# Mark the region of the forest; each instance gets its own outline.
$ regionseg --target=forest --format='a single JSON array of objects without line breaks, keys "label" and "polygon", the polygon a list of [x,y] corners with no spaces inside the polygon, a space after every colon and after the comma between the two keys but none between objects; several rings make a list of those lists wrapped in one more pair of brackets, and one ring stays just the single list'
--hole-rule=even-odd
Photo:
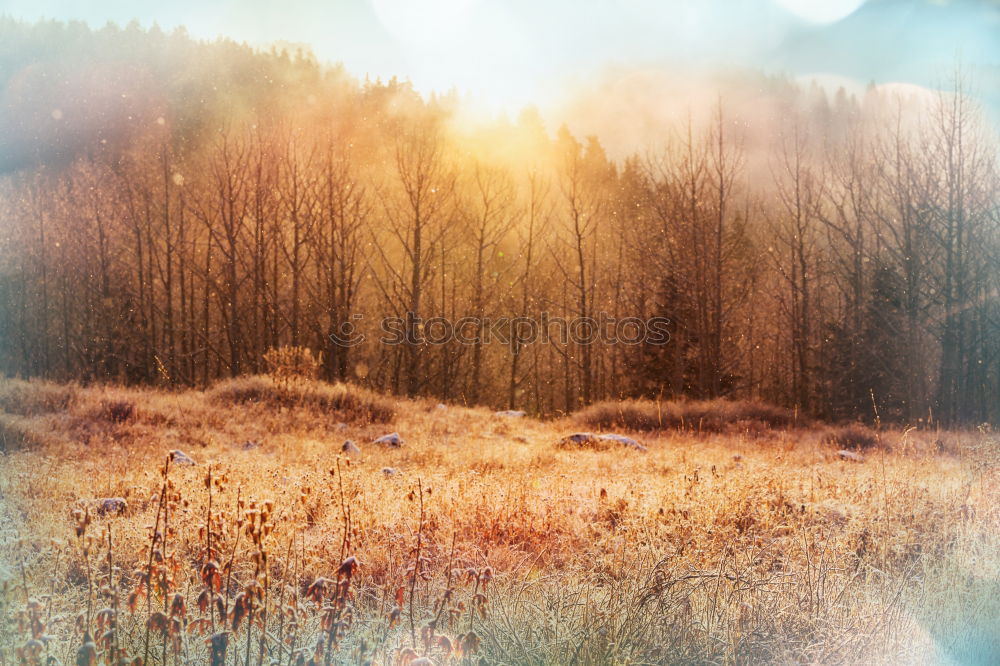
[{"label": "forest", "polygon": [[[196,41],[182,31],[46,22],[31,24],[1,19],[0,44],[0,374],[50,379],[201,388],[220,378],[262,372],[268,349],[303,346],[322,358],[322,376],[395,394],[545,414],[568,413],[602,399],[739,397],[769,401],[819,418],[952,426],[1000,422],[1000,177],[995,127],[958,66],[940,92],[900,92],[871,85],[859,95],[750,71],[722,78],[711,105],[664,124],[659,141],[614,155],[597,136],[577,136],[565,125],[550,129],[536,110],[472,122],[463,116],[458,93],[421,96],[407,82],[360,79],[297,48],[261,50],[226,40]],[[590,320],[668,320],[668,344],[485,338],[488,321]],[[420,320],[471,321],[473,336],[434,344],[420,338]],[[388,316],[407,322],[402,345],[380,342],[380,323]],[[361,344],[339,344],[337,337],[352,327],[365,334]]]}]

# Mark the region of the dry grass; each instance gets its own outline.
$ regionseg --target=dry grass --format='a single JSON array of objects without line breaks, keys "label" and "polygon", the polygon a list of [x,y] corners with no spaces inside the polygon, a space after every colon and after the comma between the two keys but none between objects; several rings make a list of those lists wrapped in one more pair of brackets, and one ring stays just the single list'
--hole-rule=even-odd
[{"label": "dry grass", "polygon": [[[598,403],[580,411],[576,416],[579,422],[594,428],[609,429],[620,428],[637,431],[676,430],[699,433],[725,433],[756,432],[764,429],[787,428],[796,424],[796,416],[792,411],[757,401],[717,399],[705,401],[660,401],[636,400]],[[805,425],[800,418],[799,424]]]},{"label": "dry grass", "polygon": [[[316,663],[438,664],[923,663],[946,659],[989,664],[996,658],[1000,554],[1000,460],[992,433],[888,433],[864,464],[842,462],[819,431],[778,431],[763,440],[750,435],[651,430],[640,438],[650,451],[562,449],[558,441],[578,429],[573,421],[510,420],[480,410],[400,402],[390,425],[333,416],[325,401],[273,399],[273,385],[250,378],[202,392],[176,393],[108,387],[75,388],[63,411],[5,418],[30,438],[4,455],[0,480],[0,642],[6,662],[42,663],[49,655],[66,664],[100,651],[102,660],[116,649],[149,663],[283,664]],[[101,416],[117,400],[135,405],[133,418],[120,422]],[[407,441],[399,450],[369,443],[390,429]],[[128,508],[97,514],[95,499],[124,498]],[[358,442],[363,453],[349,461],[338,453],[345,438]],[[199,464],[189,467],[167,459],[169,450],[181,449]],[[235,399],[251,386],[263,397]]]}]

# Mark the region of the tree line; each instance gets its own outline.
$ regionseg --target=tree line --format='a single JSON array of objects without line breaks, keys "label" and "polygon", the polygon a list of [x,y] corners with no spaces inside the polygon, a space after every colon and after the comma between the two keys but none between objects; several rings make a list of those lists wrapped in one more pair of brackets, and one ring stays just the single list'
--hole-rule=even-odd
[{"label": "tree line", "polygon": [[[551,136],[536,112],[474,125],[460,122],[456,95],[421,97],[406,82],[357,81],[339,68],[320,65],[308,52],[258,51],[226,41],[206,43],[133,25],[93,31],[79,24],[26,24],[0,21],[0,70],[5,99],[0,129],[0,370],[12,375],[201,386],[223,377],[262,371],[266,350],[291,344],[322,353],[324,378],[359,382],[393,393],[549,413],[569,411],[603,399],[738,396],[764,399],[828,418],[972,424],[1000,417],[1000,187],[995,136],[958,75],[944,93],[904,96],[870,88],[860,97],[755,75],[751,87],[764,90],[749,113],[739,91],[721,90],[716,103],[663,131],[661,141],[623,158],[610,159],[598,137],[576,137],[564,127]],[[669,344],[484,339],[489,320],[666,318]],[[430,344],[423,339],[422,321],[466,319],[466,339]],[[404,344],[381,344],[378,323],[387,315],[405,322]],[[352,327],[366,339],[356,346],[334,341]]]}]

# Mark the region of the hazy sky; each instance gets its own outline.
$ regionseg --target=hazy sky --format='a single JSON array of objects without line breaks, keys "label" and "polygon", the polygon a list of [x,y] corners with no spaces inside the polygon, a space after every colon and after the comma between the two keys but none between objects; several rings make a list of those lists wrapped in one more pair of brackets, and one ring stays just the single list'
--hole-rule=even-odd
[{"label": "hazy sky", "polygon": [[457,89],[493,107],[514,108],[532,102],[543,105],[567,85],[580,85],[610,66],[685,67],[734,63],[797,75],[823,75],[881,82],[899,81],[931,86],[942,80],[959,59],[976,72],[989,97],[1000,83],[1000,0],[549,0],[176,0],[156,3],[131,0],[0,0],[0,12],[19,18],[83,19],[97,28],[111,20],[123,25],[134,18],[147,26],[155,21],[165,30],[183,24],[193,36],[208,38],[223,35],[262,46],[277,41],[308,44],[323,61],[342,62],[355,75],[409,78],[420,91]]}]

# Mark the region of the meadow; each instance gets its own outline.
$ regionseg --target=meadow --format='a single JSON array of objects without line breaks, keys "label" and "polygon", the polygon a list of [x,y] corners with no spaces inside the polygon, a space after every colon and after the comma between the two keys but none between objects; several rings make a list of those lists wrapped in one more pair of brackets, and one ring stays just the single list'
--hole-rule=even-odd
[{"label": "meadow", "polygon": [[[548,421],[422,400],[394,400],[357,387],[258,375],[220,382],[204,391],[68,385],[10,379],[0,383],[0,664],[131,664],[500,664],[995,663],[1000,656],[1000,511],[1000,446],[988,427],[967,431],[834,428],[732,404],[658,405],[605,405]],[[615,432],[641,442],[645,451],[590,437],[581,446],[563,439],[576,431]],[[373,442],[398,432],[400,447]]]}]

